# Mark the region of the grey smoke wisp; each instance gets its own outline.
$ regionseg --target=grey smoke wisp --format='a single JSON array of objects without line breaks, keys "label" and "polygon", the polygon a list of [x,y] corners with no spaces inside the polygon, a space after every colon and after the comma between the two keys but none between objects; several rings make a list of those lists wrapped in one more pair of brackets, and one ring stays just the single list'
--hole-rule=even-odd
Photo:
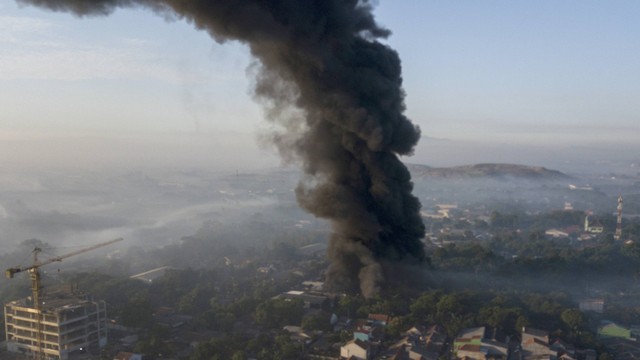
[{"label": "grey smoke wisp", "polygon": [[236,40],[247,44],[255,59],[255,97],[265,105],[270,119],[280,124],[284,131],[272,137],[283,158],[298,160],[306,174],[295,191],[300,205],[317,216],[331,220],[333,228],[329,249],[331,264],[327,272],[327,283],[337,289],[359,288],[366,297],[376,294],[389,280],[394,264],[421,263],[425,258],[422,242],[424,227],[419,214],[420,205],[412,190],[410,175],[398,156],[411,154],[420,136],[420,130],[405,116],[400,61],[396,52],[377,40],[387,37],[389,32],[375,23],[370,2],[364,0],[30,0],[17,0],[18,2],[79,15],[107,15],[119,7],[145,7],[167,17],[178,17],[207,32],[218,42]]}]

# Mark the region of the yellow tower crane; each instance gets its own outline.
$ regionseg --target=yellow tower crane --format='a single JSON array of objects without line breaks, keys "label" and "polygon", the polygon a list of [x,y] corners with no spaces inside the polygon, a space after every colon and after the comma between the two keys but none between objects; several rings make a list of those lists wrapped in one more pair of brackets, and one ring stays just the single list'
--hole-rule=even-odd
[{"label": "yellow tower crane", "polygon": [[41,359],[44,353],[43,348],[41,322],[42,318],[41,297],[41,280],[40,267],[56,262],[60,262],[64,259],[109,245],[123,240],[123,238],[116,239],[101,243],[66,254],[42,261],[38,260],[38,254],[43,250],[36,246],[33,251],[33,264],[25,267],[15,267],[6,269],[5,274],[8,279],[13,278],[15,274],[27,271],[31,280],[31,287],[33,299],[33,307],[36,312],[37,319],[36,324],[36,331],[37,345],[39,350],[36,354],[35,359]]}]

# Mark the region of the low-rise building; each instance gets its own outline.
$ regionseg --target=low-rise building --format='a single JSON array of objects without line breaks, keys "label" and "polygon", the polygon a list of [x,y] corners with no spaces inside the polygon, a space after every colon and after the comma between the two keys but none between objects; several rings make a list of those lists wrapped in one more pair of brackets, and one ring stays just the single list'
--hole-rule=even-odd
[{"label": "low-rise building", "polygon": [[478,327],[476,328],[470,328],[462,330],[458,337],[454,341],[453,350],[456,358],[463,359],[476,359],[480,360],[489,359],[507,359],[508,355],[508,348],[507,344],[497,340],[492,336],[490,336],[487,327]]},{"label": "low-rise building", "polygon": [[302,301],[305,309],[319,309],[327,307],[331,304],[328,297],[324,295],[319,295],[313,294],[303,291],[292,290],[285,293],[278,295],[277,298],[288,299],[297,299]]},{"label": "low-rise building", "polygon": [[370,313],[369,315],[368,313],[368,321],[376,325],[380,325],[385,326],[391,321],[391,317],[389,315],[383,314],[374,314]]},{"label": "low-rise building", "polygon": [[558,353],[558,358],[565,360],[576,360],[576,350],[574,345],[565,342],[560,339],[556,339],[554,342],[549,345],[550,348]]},{"label": "low-rise building", "polygon": [[613,322],[609,321],[602,321],[600,326],[598,328],[598,336],[601,338],[620,338],[628,340],[632,340],[635,341],[636,339],[632,337],[631,329],[617,324]]},{"label": "low-rise building", "polygon": [[521,337],[522,337],[521,346],[521,357],[524,359],[556,359],[558,352],[550,348],[548,332],[528,327],[523,327]]},{"label": "low-rise building", "polygon": [[600,298],[598,299],[584,299],[579,302],[579,310],[584,312],[587,311],[592,311],[598,313],[603,313],[604,307],[604,299]]},{"label": "low-rise building", "polygon": [[370,343],[368,342],[357,339],[355,339],[348,342],[340,348],[340,359],[357,360],[369,360],[371,357],[370,347]]},{"label": "low-rise building", "polygon": [[371,342],[380,340],[382,332],[382,325],[376,324],[374,322],[367,320],[361,319],[355,321],[353,333],[354,339],[358,339],[364,341]]},{"label": "low-rise building", "polygon": [[438,326],[432,326],[428,328],[420,326],[415,326],[404,332],[404,337],[389,347],[386,352],[386,357],[390,360],[438,360],[442,354],[446,337]]}]

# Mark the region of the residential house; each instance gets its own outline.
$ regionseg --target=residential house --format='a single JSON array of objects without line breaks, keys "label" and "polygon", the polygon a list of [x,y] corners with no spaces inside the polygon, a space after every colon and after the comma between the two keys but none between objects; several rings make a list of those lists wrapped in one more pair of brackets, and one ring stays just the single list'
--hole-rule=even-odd
[{"label": "residential house", "polygon": [[404,337],[401,340],[390,346],[386,353],[387,358],[391,360],[437,360],[443,348],[439,347],[434,348],[432,344],[427,341],[428,337],[423,336],[425,335],[416,336],[416,334],[411,332],[406,332]]},{"label": "residential house", "polygon": [[610,337],[606,338],[602,338],[601,343],[606,347],[608,352],[612,355],[614,359],[620,360],[635,359],[640,359],[640,343],[636,341],[623,338],[615,337]]},{"label": "residential house", "polygon": [[547,332],[545,331],[529,327],[523,327],[521,337],[522,335],[522,342],[527,342],[534,339],[538,340],[542,342],[549,343],[549,337]]},{"label": "residential house", "polygon": [[386,326],[391,321],[391,317],[389,315],[381,314],[368,314],[368,320],[373,323],[373,324],[378,325]]},{"label": "residential house", "polygon": [[311,336],[300,327],[298,326],[289,325],[283,327],[283,330],[289,333],[290,335],[289,334],[290,339],[294,341],[295,342],[307,345],[311,342],[312,338]]},{"label": "residential house", "polygon": [[576,351],[575,347],[571,344],[566,343],[560,339],[556,339],[549,347],[558,353],[558,358],[566,360],[576,359]]},{"label": "residential house", "polygon": [[355,339],[348,342],[340,348],[340,359],[357,360],[368,360],[371,358],[370,343],[368,342],[357,339]]},{"label": "residential house", "polygon": [[420,352],[416,351],[410,346],[408,347],[404,346],[400,346],[400,347],[393,349],[391,353],[386,356],[385,359],[394,360],[429,360],[423,356]]},{"label": "residential house", "polygon": [[387,352],[390,359],[412,359],[437,360],[443,351],[446,337],[442,330],[439,326],[435,325],[430,327],[415,326],[404,332],[404,337],[389,348]]},{"label": "residential house", "polygon": [[637,340],[635,332],[631,329],[614,323],[609,321],[602,321],[601,325],[598,329],[598,335],[600,340],[612,355],[617,359],[640,359],[640,344]]},{"label": "residential house", "polygon": [[603,320],[599,328],[597,333],[600,338],[623,338],[623,339],[635,341],[636,339],[632,337],[632,334],[630,329],[620,325],[614,323],[614,322]]},{"label": "residential house", "polygon": [[373,322],[366,320],[362,319],[355,321],[353,335],[354,335],[354,339],[358,339],[363,341],[372,342],[379,340],[382,334],[381,325],[376,324]]},{"label": "residential house", "polygon": [[550,348],[548,332],[528,327],[522,327],[521,353],[522,359],[556,359],[558,352]]},{"label": "residential house", "polygon": [[486,359],[507,359],[508,353],[508,347],[506,343],[496,340],[495,336],[491,336],[490,333],[486,327],[479,327],[475,328],[470,328],[462,330],[458,337],[454,341],[453,350],[457,358],[462,359],[466,358],[483,360]]}]

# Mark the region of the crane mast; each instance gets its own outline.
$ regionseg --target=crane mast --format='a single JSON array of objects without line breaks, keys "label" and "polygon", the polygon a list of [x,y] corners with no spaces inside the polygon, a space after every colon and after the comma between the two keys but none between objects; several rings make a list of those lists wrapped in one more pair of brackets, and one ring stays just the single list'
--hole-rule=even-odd
[{"label": "crane mast", "polygon": [[27,271],[30,277],[33,303],[33,307],[36,312],[36,340],[39,349],[34,358],[38,360],[43,359],[44,352],[43,348],[42,329],[42,319],[44,316],[41,305],[41,280],[40,267],[56,262],[60,262],[64,259],[100,248],[123,240],[123,238],[118,238],[105,242],[99,243],[95,245],[56,257],[46,260],[41,262],[38,258],[38,254],[43,250],[36,246],[33,251],[33,264],[26,267],[15,267],[6,269],[5,274],[8,279],[13,278],[18,273]]}]

